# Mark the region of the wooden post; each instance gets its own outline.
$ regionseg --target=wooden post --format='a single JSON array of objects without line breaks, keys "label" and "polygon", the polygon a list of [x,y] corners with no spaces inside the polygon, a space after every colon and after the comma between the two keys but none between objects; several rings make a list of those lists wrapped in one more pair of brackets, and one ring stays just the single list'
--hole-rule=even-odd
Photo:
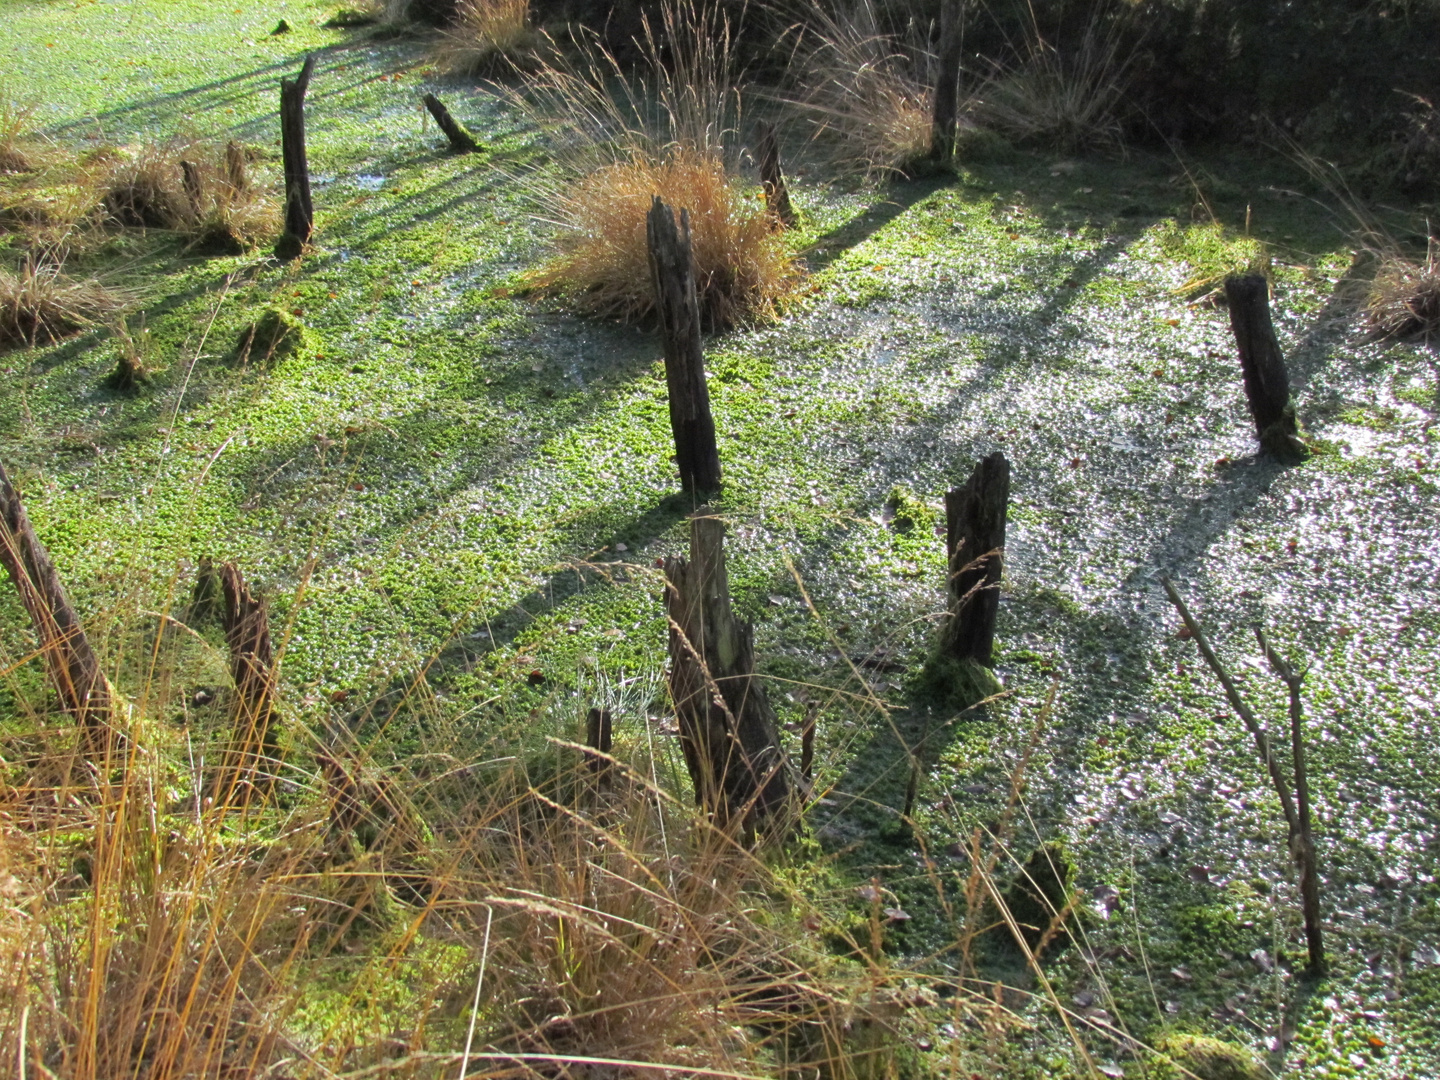
[{"label": "wooden post", "polygon": [[732,610],[723,550],[724,524],[703,506],[691,518],[690,558],[672,557],[665,560],[666,600],[669,619],[670,690],[680,728],[680,741],[697,800],[720,826],[753,834],[759,823],[780,817],[790,797],[789,770],[780,747],[776,721],[762,685],[754,674],[753,626],[736,618]]},{"label": "wooden post", "polygon": [[934,90],[933,115],[932,156],[937,159],[948,159],[952,152],[959,107],[959,84],[963,42],[962,0],[942,0],[936,84]]},{"label": "wooden post", "polygon": [[676,447],[676,457],[683,487],[694,493],[715,493],[721,488],[721,470],[704,369],[699,310],[692,253],[688,211],[682,209],[678,231],[672,210],[656,196],[647,217],[647,241],[661,334],[663,339],[671,424]]},{"label": "wooden post", "polygon": [[226,180],[233,193],[237,195],[244,192],[248,187],[248,182],[244,150],[236,141],[232,140],[227,143],[225,154],[225,164]]},{"label": "wooden post", "polygon": [[426,93],[423,97],[424,104],[440,128],[448,138],[451,150],[457,153],[476,152],[483,149],[472,134],[462,125],[455,121],[446,107],[434,94]]},{"label": "wooden post", "polygon": [[782,227],[791,228],[795,225],[796,220],[780,164],[778,146],[774,124],[762,121],[758,126],[757,160],[768,212]]},{"label": "wooden post", "polygon": [[202,214],[202,202],[203,190],[202,179],[198,168],[194,163],[187,160],[181,160],[179,164],[182,172],[183,188],[193,216],[198,220]]},{"label": "wooden post", "polygon": [[988,668],[993,666],[992,655],[1002,567],[1009,492],[1010,466],[1003,454],[998,451],[979,461],[965,486],[951,491],[946,495],[949,617],[942,639],[941,653],[958,661],[973,661]]},{"label": "wooden post", "polygon": [[76,719],[87,754],[102,755],[111,745],[111,688],[45,547],[36,536],[21,501],[4,468],[0,464],[0,563],[5,567],[34,626],[45,665],[65,711]]},{"label": "wooden post", "polygon": [[1274,331],[1270,311],[1268,281],[1262,274],[1228,276],[1225,286],[1232,328],[1237,344],[1246,396],[1263,450],[1283,460],[1301,460],[1309,454],[1300,436],[1283,356]]},{"label": "wooden post", "polygon": [[304,116],[304,99],[316,60],[312,55],[307,57],[296,80],[282,79],[280,112],[283,162],[286,194],[285,207],[285,230],[276,245],[276,256],[287,261],[298,257],[313,234],[314,214],[309,179]]},{"label": "wooden post", "polygon": [[[602,754],[610,754],[612,747],[612,716],[608,709],[590,708],[587,715],[586,745]],[[587,754],[587,763],[590,771],[598,776],[603,782],[608,776],[610,762],[604,758]]]},{"label": "wooden post", "polygon": [[276,676],[268,619],[268,605],[264,598],[255,598],[234,562],[225,562],[215,572],[223,600],[222,622],[231,659],[231,671],[236,690],[229,760],[217,786],[217,799],[247,801],[250,790],[268,788],[271,779],[270,766],[278,756],[273,699]]}]

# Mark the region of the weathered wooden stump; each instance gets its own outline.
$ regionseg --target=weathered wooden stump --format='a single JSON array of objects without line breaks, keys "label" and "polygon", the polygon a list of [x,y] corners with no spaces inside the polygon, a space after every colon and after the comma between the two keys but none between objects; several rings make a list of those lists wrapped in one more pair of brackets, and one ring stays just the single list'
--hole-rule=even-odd
[{"label": "weathered wooden stump", "polygon": [[[217,591],[223,604],[220,614],[230,655],[230,665],[236,693],[232,714],[231,744],[215,787],[216,800],[229,804],[247,802],[252,793],[267,791],[273,780],[273,768],[279,757],[276,727],[274,692],[277,678],[268,619],[268,602],[254,596],[234,562],[226,562],[216,568],[206,560],[202,563],[201,580],[196,582],[196,598]],[[206,575],[213,575],[213,581],[203,581]]]},{"label": "weathered wooden stump", "polygon": [[758,126],[757,161],[768,214],[784,228],[791,228],[797,223],[780,163],[778,144],[774,125],[768,122],[761,122]]},{"label": "weathered wooden stump", "polygon": [[586,759],[590,772],[596,775],[603,787],[609,777],[609,769],[611,762],[598,754],[608,755],[612,752],[613,740],[612,716],[608,709],[590,708],[587,715],[586,746],[599,752],[595,755],[587,754]]},{"label": "weathered wooden stump", "polygon": [[693,493],[715,493],[721,488],[721,470],[705,374],[688,211],[682,209],[678,230],[672,210],[656,196],[647,217],[647,240],[660,328],[663,340],[671,423],[682,486]]},{"label": "weathered wooden stump", "polygon": [[447,136],[451,150],[457,153],[465,153],[476,152],[482,149],[481,145],[467,129],[453,118],[444,104],[434,94],[426,93],[423,98],[423,103],[443,133]]},{"label": "weathered wooden stump", "polygon": [[203,186],[202,179],[198,166],[194,163],[187,160],[181,160],[179,164],[182,174],[182,184],[192,215],[198,220],[203,212]]},{"label": "weathered wooden stump", "polygon": [[0,563],[5,567],[34,626],[46,670],[66,712],[73,716],[82,734],[81,749],[91,757],[102,756],[112,748],[112,692],[96,656],[47,551],[33,531],[20,496],[0,464]]},{"label": "weathered wooden stump", "polygon": [[949,703],[964,709],[1001,690],[992,670],[994,633],[1003,561],[1010,472],[1008,460],[998,451],[979,461],[965,485],[946,494],[947,605],[948,615],[942,629],[939,647],[927,670],[927,680]]},{"label": "weathered wooden stump", "polygon": [[679,725],[681,746],[698,801],[721,827],[743,830],[748,836],[764,826],[783,830],[790,791],[788,767],[780,747],[777,726],[764,689],[754,672],[753,626],[738,619],[732,611],[723,547],[725,525],[704,506],[691,517],[690,558],[670,557],[665,562],[667,612],[669,616],[670,690]]},{"label": "weathered wooden stump", "polygon": [[1225,280],[1225,291],[1238,350],[1246,396],[1262,449],[1280,459],[1292,461],[1303,459],[1309,452],[1300,436],[1299,427],[1291,399],[1288,377],[1282,352],[1275,334],[1270,312],[1268,281],[1262,274],[1232,275]]},{"label": "weathered wooden stump", "polygon": [[226,181],[232,192],[237,195],[247,190],[249,185],[247,173],[245,152],[238,142],[232,140],[227,143],[224,156]]},{"label": "weathered wooden stump", "polygon": [[933,111],[932,157],[943,160],[952,156],[959,110],[959,84],[963,45],[962,0],[943,0],[941,7],[941,20],[937,59],[937,76],[934,90]]},{"label": "weathered wooden stump", "polygon": [[281,79],[281,136],[285,186],[285,230],[276,245],[276,256],[287,261],[298,257],[313,234],[314,216],[307,157],[304,112],[304,100],[316,59],[312,56],[307,57],[296,80]]}]

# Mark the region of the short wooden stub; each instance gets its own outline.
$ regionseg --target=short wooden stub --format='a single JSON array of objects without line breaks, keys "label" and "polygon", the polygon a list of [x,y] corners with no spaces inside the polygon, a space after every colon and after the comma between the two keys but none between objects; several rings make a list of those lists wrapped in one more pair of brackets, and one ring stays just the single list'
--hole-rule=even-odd
[{"label": "short wooden stub", "polygon": [[187,160],[180,160],[183,186],[191,212],[197,219],[201,216],[203,208],[203,190],[202,179],[198,166],[194,163]]},{"label": "short wooden stub", "polygon": [[423,102],[439,128],[447,136],[451,150],[457,153],[466,153],[479,151],[481,146],[469,131],[462,125],[455,121],[446,107],[435,95],[428,93],[423,96]]},{"label": "short wooden stub", "polygon": [[1283,460],[1297,460],[1309,455],[1301,436],[1290,394],[1289,381],[1282,352],[1275,334],[1270,312],[1268,281],[1262,274],[1228,276],[1225,282],[1225,291],[1238,350],[1246,396],[1262,449]]},{"label": "short wooden stub", "polygon": [[942,0],[937,72],[933,103],[932,156],[941,159],[949,158],[953,148],[959,108],[959,84],[963,44],[961,0]]},{"label": "short wooden stub", "polygon": [[754,674],[753,626],[738,619],[732,611],[724,555],[724,524],[704,506],[690,520],[690,558],[672,557],[665,561],[667,611],[669,616],[670,689],[678,720],[682,750],[698,801],[719,825],[752,835],[761,827],[782,829],[791,786],[774,716],[763,687]]},{"label": "short wooden stub", "polygon": [[47,672],[66,712],[73,716],[81,732],[83,752],[96,757],[113,748],[111,723],[112,701],[110,686],[45,547],[35,535],[20,497],[0,464],[0,563],[5,567],[33,624]]},{"label": "short wooden stub", "polygon": [[224,156],[226,181],[232,192],[237,195],[247,190],[249,184],[247,175],[246,158],[243,148],[236,141],[232,140],[227,143]]},{"label": "short wooden stub", "polygon": [[[245,802],[253,792],[269,790],[278,756],[274,703],[276,673],[268,619],[268,604],[263,597],[255,597],[234,562],[225,562],[217,569],[201,567],[214,574],[223,603],[221,618],[230,654],[230,663],[236,694],[232,715],[232,735],[228,759],[217,784],[217,798],[229,803]],[[197,596],[212,586],[203,589],[197,584]]]},{"label": "short wooden stub", "polygon": [[281,79],[281,138],[286,196],[285,201],[285,230],[276,245],[276,256],[287,261],[298,257],[313,235],[314,217],[307,157],[304,112],[304,99],[316,60],[312,54],[305,61],[296,80]]},{"label": "short wooden stub", "polygon": [[998,451],[979,461],[965,485],[946,494],[949,617],[942,638],[941,653],[958,661],[972,661],[991,668],[1009,494],[1010,466],[1003,454]]},{"label": "short wooden stub", "polygon": [[682,210],[678,230],[673,212],[656,196],[647,217],[647,240],[660,328],[663,339],[671,424],[676,448],[676,458],[683,488],[694,493],[715,493],[721,488],[720,463],[704,368],[699,309],[692,253],[688,211]]},{"label": "short wooden stub", "polygon": [[796,220],[780,164],[778,144],[774,125],[768,122],[761,122],[758,126],[757,161],[768,212],[771,217],[785,228],[794,227]]},{"label": "short wooden stub", "polygon": [[[610,755],[613,744],[612,735],[612,717],[609,709],[595,708],[591,707],[587,714],[586,746],[604,755]],[[587,764],[590,771],[603,779],[607,775],[610,763],[605,757],[587,754]]]}]

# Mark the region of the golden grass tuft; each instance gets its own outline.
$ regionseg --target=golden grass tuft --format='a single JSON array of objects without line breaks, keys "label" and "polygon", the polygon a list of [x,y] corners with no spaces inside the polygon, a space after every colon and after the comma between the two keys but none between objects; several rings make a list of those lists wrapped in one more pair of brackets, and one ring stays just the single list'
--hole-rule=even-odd
[{"label": "golden grass tuft", "polygon": [[77,280],[66,275],[60,262],[28,254],[16,269],[0,268],[0,346],[47,344],[93,324],[120,306],[116,295],[94,280]]},{"label": "golden grass tuft", "polygon": [[588,314],[627,321],[645,319],[655,308],[644,219],[656,194],[670,207],[689,211],[699,302],[706,325],[717,327],[770,319],[800,283],[800,268],[783,235],[776,231],[757,195],[738,184],[718,159],[698,152],[678,150],[660,160],[640,159],[613,163],[579,179],[558,197],[558,219],[562,227],[559,255],[530,278],[530,284]]},{"label": "golden grass tuft", "polygon": [[1421,260],[1408,259],[1397,251],[1388,252],[1379,262],[1372,283],[1366,309],[1368,320],[1376,332],[1388,337],[1417,337],[1432,338],[1440,335],[1440,264],[1437,260],[1436,242],[1431,238],[1425,258]]},{"label": "golden grass tuft", "polygon": [[200,254],[237,254],[255,247],[279,233],[281,218],[279,200],[272,186],[251,174],[251,154],[238,144],[217,145],[177,140],[144,145],[112,163],[102,203],[108,221],[123,227],[174,230],[187,239],[189,248]]},{"label": "golden grass tuft", "polygon": [[455,23],[444,32],[435,50],[436,63],[449,74],[474,77],[494,75],[511,68],[523,68],[530,65],[547,40],[530,25],[530,0],[460,0]]},{"label": "golden grass tuft", "polygon": [[800,93],[789,101],[811,120],[818,142],[829,149],[828,160],[835,169],[871,173],[905,172],[930,155],[933,141],[933,81],[927,69],[927,55],[919,42],[899,40],[878,30],[879,20],[872,0],[859,0],[840,10],[816,3],[799,10]]}]

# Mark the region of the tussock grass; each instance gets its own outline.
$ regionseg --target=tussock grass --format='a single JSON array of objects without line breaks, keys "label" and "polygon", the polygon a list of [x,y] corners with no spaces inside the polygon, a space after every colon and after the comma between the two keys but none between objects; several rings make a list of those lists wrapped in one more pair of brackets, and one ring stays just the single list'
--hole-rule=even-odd
[{"label": "tussock grass", "polygon": [[643,221],[656,193],[675,210],[690,211],[702,316],[712,328],[771,318],[798,285],[800,266],[766,214],[761,194],[739,180],[733,137],[740,122],[740,95],[728,21],[718,8],[681,0],[663,5],[658,26],[645,20],[637,69],[627,70],[593,38],[576,37],[573,64],[555,58],[529,75],[511,99],[548,133],[563,175],[558,184],[537,173],[528,179],[548,218],[559,227],[557,257],[529,279],[533,287],[589,314],[628,320],[644,319],[654,307]]},{"label": "tussock grass", "polygon": [[460,0],[455,23],[445,30],[435,50],[436,63],[449,74],[468,76],[489,76],[509,69],[533,66],[535,53],[547,43],[547,39],[530,25],[530,0]]},{"label": "tussock grass", "polygon": [[1440,264],[1437,260],[1437,245],[1433,237],[1428,243],[1425,257],[1419,260],[1407,258],[1394,248],[1383,255],[1376,269],[1366,307],[1367,317],[1376,331],[1388,337],[1414,337],[1433,338],[1440,335]]},{"label": "tussock grass", "polygon": [[121,305],[118,296],[96,281],[75,279],[65,274],[61,261],[27,253],[16,269],[0,268],[0,346],[47,344],[100,321]]},{"label": "tussock grass", "polygon": [[903,172],[931,154],[933,129],[933,58],[914,32],[916,20],[910,20],[911,34],[905,41],[881,32],[873,0],[855,0],[839,9],[817,3],[801,7],[795,14],[800,92],[789,100],[812,124],[817,142],[827,150],[826,162],[838,170],[872,173]]},{"label": "tussock grass", "polygon": [[0,82],[0,174],[31,172],[36,166],[33,160],[33,151],[27,148],[26,141],[38,106],[33,100],[23,99],[14,94],[8,86]]},{"label": "tussock grass", "polygon": [[202,254],[236,254],[254,247],[277,234],[280,227],[280,207],[272,186],[251,174],[249,152],[233,141],[224,147],[192,141],[174,140],[143,145],[114,162],[106,182],[102,205],[109,222],[124,227],[174,230],[186,237],[191,248]]}]

